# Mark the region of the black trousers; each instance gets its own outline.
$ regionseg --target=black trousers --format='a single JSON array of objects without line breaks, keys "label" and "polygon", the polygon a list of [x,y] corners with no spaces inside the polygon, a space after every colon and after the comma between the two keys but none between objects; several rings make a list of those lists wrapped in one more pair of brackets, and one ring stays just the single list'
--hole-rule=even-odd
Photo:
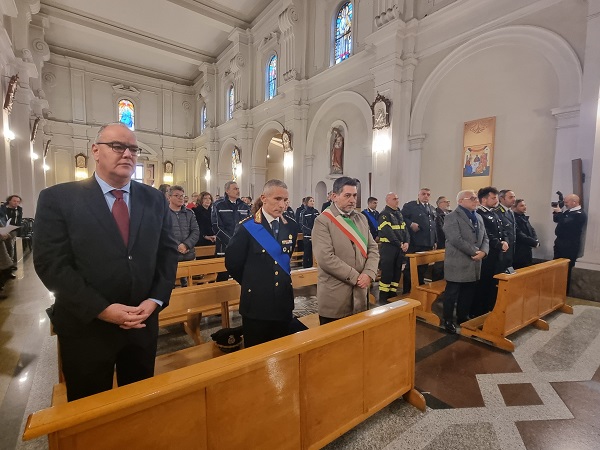
[{"label": "black trousers", "polygon": [[490,251],[490,254],[482,260],[482,265],[480,277],[476,290],[475,297],[471,306],[470,316],[475,317],[480,316],[492,310],[495,304],[497,293],[497,281],[493,276],[501,272],[501,264],[499,261],[499,253]]},{"label": "black trousers", "polygon": [[312,241],[310,236],[304,236],[303,241],[303,268],[308,268],[313,267],[313,260]]},{"label": "black trousers", "polygon": [[330,318],[322,316],[319,315],[319,319],[320,325],[325,325],[325,324],[333,322],[339,320],[339,318]]},{"label": "black trousers", "polygon": [[145,328],[128,330],[122,330],[116,325],[98,320],[93,321],[83,333],[58,335],[59,346],[62,363],[62,369],[66,382],[68,402],[74,400],[112,389],[114,373],[116,367],[117,381],[119,386],[128,384],[148,378],[153,377],[157,344],[158,328],[158,309],[147,319]]},{"label": "black trousers", "polygon": [[[224,257],[224,253],[226,246],[218,240],[217,240],[216,244],[215,253],[215,257]],[[227,281],[229,278],[229,273],[226,271],[223,272],[219,272],[218,271],[216,280],[217,282],[222,281]]]},{"label": "black trousers", "polygon": [[477,282],[457,282],[447,281],[444,297],[443,312],[445,322],[446,321],[453,321],[454,309],[456,304],[456,310],[457,322],[461,323],[466,321],[470,312],[471,305],[476,292]]},{"label": "black trousers", "polygon": [[570,260],[568,268],[567,287],[567,295],[569,294],[571,282],[571,276],[572,270],[575,264],[578,257],[581,244],[581,241],[569,241],[556,239],[554,246],[554,259],[565,258]]},{"label": "black trousers", "polygon": [[386,304],[388,298],[394,297],[398,295],[397,291],[399,286],[399,282],[402,271],[402,266],[404,259],[404,254],[399,246],[387,243],[382,243],[380,249],[380,261],[379,265],[381,269],[381,276],[379,284],[379,299],[380,303]]},{"label": "black trousers", "polygon": [[289,320],[283,321],[277,321],[253,319],[246,317],[242,317],[242,321],[244,341],[244,347],[246,348],[273,340],[291,334],[291,326],[292,316]]},{"label": "black trousers", "polygon": [[[404,270],[403,275],[404,276],[403,283],[403,291],[405,294],[410,292],[412,287],[411,284],[410,269],[410,265],[411,264],[407,263]],[[413,253],[423,251],[429,251],[433,250],[433,246],[410,246],[408,253]],[[420,285],[424,283],[424,275],[427,270],[428,265],[418,265],[418,279]]]}]

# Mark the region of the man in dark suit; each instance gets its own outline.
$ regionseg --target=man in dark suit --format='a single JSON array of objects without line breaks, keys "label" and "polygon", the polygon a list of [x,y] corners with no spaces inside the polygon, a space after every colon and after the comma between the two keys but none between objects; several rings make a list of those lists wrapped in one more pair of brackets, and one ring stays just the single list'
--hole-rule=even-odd
[{"label": "man in dark suit", "polygon": [[54,293],[55,303],[48,311],[58,340],[69,401],[111,389],[116,365],[117,383],[123,385],[153,376],[158,332],[158,312],[168,305],[177,267],[177,244],[171,234],[172,227],[165,196],[159,191],[131,180],[139,152],[135,135],[124,124],[110,124],[100,128],[92,150],[96,165],[95,175],[84,181],[60,184],[46,189],[40,193],[35,221],[36,227],[33,255],[36,272],[47,288]]},{"label": "man in dark suit", "polygon": [[[412,253],[432,250],[436,248],[437,238],[435,218],[435,211],[429,202],[431,193],[429,188],[422,188],[419,192],[417,200],[408,202],[403,206],[401,213],[408,227],[410,235],[410,244],[408,253]],[[411,291],[410,265],[406,264],[403,276],[403,291],[405,294]],[[422,265],[418,267],[418,277],[420,285],[424,283],[424,274],[428,265]]]},{"label": "man in dark suit", "polygon": [[262,207],[252,216],[241,222],[225,251],[225,265],[232,277],[241,285],[240,310],[242,321],[245,348],[288,335],[291,331],[292,313],[294,306],[294,298],[290,270],[290,257],[295,246],[298,230],[296,221],[287,221],[282,215],[285,210],[288,197],[288,188],[281,180],[269,180],[265,185],[261,195]]},{"label": "man in dark suit", "polygon": [[505,189],[499,191],[498,197],[499,201],[499,204],[496,210],[498,216],[501,220],[508,246],[508,250],[502,254],[501,263],[502,271],[513,266],[514,254],[516,243],[516,221],[515,216],[512,210],[516,200],[516,194],[511,190]]},{"label": "man in dark suit", "polygon": [[332,201],[331,198],[333,191],[329,191],[327,195],[327,201],[322,204],[321,211],[322,212],[326,209],[331,206]]}]

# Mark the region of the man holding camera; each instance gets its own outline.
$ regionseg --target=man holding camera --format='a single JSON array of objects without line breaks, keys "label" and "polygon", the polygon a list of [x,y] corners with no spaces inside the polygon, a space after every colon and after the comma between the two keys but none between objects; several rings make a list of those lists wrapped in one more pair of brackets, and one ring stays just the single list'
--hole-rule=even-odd
[{"label": "man holding camera", "polygon": [[567,288],[567,293],[569,292],[571,275],[572,269],[579,254],[583,229],[587,219],[586,213],[582,210],[579,197],[574,194],[569,194],[564,199],[564,205],[566,208],[563,212],[558,203],[553,203],[553,220],[557,225],[555,230],[556,238],[554,245],[554,259],[562,258],[566,258],[570,260],[568,271]]}]

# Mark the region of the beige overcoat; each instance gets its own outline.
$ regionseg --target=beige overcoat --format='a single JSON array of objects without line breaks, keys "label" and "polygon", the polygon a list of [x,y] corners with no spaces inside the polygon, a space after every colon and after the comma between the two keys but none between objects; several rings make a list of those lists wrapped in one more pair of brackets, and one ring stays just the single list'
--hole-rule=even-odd
[{"label": "beige overcoat", "polygon": [[[356,246],[329,218],[322,214],[316,218],[312,232],[313,255],[317,262],[318,268],[317,298],[319,315],[328,318],[342,318],[367,309],[367,289],[357,288],[356,283],[360,274],[365,272],[373,281],[376,277],[379,260],[378,247],[369,230],[367,219],[363,214],[353,211],[349,216],[364,236],[368,238],[367,258],[364,257]],[[340,212],[333,203],[329,209],[334,216],[338,216]]]}]

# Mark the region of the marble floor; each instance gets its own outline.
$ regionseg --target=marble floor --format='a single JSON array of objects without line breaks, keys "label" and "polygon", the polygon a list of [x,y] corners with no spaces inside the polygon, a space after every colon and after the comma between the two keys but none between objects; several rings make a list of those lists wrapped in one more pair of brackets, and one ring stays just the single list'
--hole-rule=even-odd
[{"label": "marble floor", "polygon": [[[422,413],[399,399],[328,445],[327,449],[506,449],[583,450],[600,448],[600,303],[569,299],[576,312],[572,315],[554,313],[548,318],[550,331],[527,328],[512,336],[517,346],[515,353],[508,353],[460,336],[447,334],[441,330],[419,322],[416,337],[416,388],[426,396],[428,409]],[[56,378],[55,341],[49,335],[49,323],[44,311],[52,302],[52,297],[37,278],[30,257],[18,266],[17,278],[4,288],[8,298],[0,302],[0,450],[48,448],[44,439],[23,443],[20,438],[26,412],[48,402],[50,389]],[[175,326],[161,331],[159,354],[192,345],[190,339]],[[315,288],[308,288],[297,292],[297,314],[302,315],[315,311]],[[211,319],[203,324],[205,338],[220,325],[218,319]],[[232,324],[240,323],[236,314]]]}]

